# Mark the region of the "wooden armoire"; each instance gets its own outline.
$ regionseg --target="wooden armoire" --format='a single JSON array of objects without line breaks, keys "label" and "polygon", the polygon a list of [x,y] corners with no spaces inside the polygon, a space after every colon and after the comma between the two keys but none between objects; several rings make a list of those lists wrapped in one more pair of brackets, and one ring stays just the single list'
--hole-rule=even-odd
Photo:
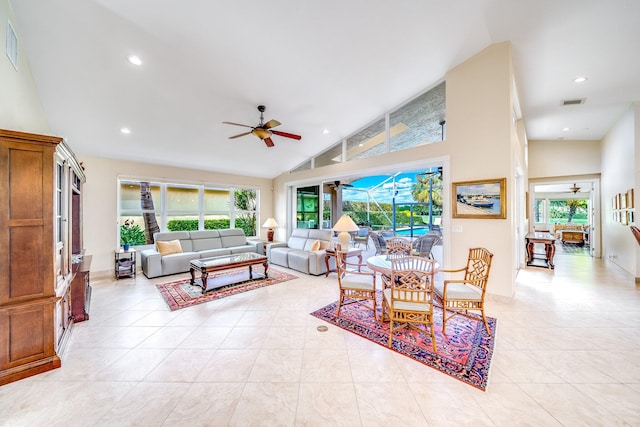
[{"label": "wooden armoire", "polygon": [[82,239],[80,186],[85,177],[73,154],[61,138],[0,129],[0,251],[0,385],[53,369],[61,365],[59,353],[73,319],[71,300],[71,284],[75,275],[73,260],[82,256]]}]

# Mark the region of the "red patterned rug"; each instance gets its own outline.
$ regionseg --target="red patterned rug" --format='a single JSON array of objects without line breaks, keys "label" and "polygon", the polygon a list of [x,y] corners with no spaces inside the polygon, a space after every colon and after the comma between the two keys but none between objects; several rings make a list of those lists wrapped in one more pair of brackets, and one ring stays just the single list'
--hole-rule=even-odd
[{"label": "red patterned rug", "polygon": [[[190,279],[184,279],[156,285],[157,288],[172,311],[207,302],[287,281],[297,278],[297,276],[275,269],[269,268],[268,272],[269,278],[263,278],[264,269],[260,266],[254,266],[253,268],[256,279],[248,280],[248,270],[246,267],[209,275],[209,281],[230,279],[236,282],[209,291],[203,294],[201,286],[194,286],[190,284]],[[239,278],[237,282],[233,277]]]},{"label": "red patterned rug", "polygon": [[[496,318],[487,317],[491,334],[487,333],[481,320],[476,321],[460,316],[455,316],[447,322],[447,335],[442,335],[442,310],[435,306],[434,311],[437,354],[433,353],[430,337],[408,328],[394,333],[392,350],[433,368],[484,391],[487,385],[495,338]],[[389,335],[389,322],[375,321],[372,311],[355,304],[343,306],[339,318],[337,314],[337,301],[310,314],[312,315],[387,348]]]}]

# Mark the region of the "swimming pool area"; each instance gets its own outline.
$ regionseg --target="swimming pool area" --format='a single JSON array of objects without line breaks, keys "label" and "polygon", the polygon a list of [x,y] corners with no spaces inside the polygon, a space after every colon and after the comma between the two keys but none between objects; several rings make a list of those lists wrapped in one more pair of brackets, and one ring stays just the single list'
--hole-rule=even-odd
[{"label": "swimming pool area", "polygon": [[399,236],[410,236],[413,234],[413,236],[418,236],[423,235],[429,232],[429,227],[427,226],[416,226],[418,227],[413,227],[413,232],[412,234],[411,232],[411,228],[399,229],[396,230],[395,234]]}]

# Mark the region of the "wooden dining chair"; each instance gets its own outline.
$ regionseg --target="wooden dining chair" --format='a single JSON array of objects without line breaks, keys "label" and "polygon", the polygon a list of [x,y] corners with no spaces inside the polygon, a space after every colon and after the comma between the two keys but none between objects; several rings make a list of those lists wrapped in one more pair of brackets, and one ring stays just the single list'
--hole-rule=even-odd
[{"label": "wooden dining chair", "polygon": [[393,237],[386,240],[386,253],[392,255],[411,255],[411,251],[412,249],[411,245],[411,241],[405,238],[401,237]]},{"label": "wooden dining chair", "polygon": [[388,346],[391,347],[394,333],[406,327],[411,327],[426,335],[430,336],[434,354],[437,350],[434,331],[433,316],[433,289],[435,269],[435,261],[424,257],[409,256],[391,259],[391,286],[383,290],[383,315],[388,316],[389,324],[389,335]]},{"label": "wooden dining chair", "polygon": [[[484,310],[484,302],[486,290],[493,254],[484,248],[470,248],[466,267],[454,270],[440,269],[439,272],[446,273],[463,273],[463,279],[448,279],[441,283],[435,284],[434,291],[435,297],[442,305],[443,318],[442,333],[446,334],[446,322],[457,314],[476,320],[479,320],[468,311],[476,311],[480,313],[487,333],[490,333]],[[447,317],[448,310],[451,314]]]},{"label": "wooden dining chair", "polygon": [[374,271],[369,270],[366,264],[348,262],[345,251],[337,251],[336,256],[337,273],[339,288],[339,301],[336,315],[340,316],[340,311],[343,306],[351,304],[359,304],[373,311],[374,317],[377,321],[375,283],[376,285],[376,275]]}]

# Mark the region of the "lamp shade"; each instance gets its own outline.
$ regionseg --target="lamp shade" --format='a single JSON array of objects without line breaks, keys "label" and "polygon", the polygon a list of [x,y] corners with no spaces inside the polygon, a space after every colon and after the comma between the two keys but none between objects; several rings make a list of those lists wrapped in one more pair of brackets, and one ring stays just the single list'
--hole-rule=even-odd
[{"label": "lamp shade", "polygon": [[264,223],[262,226],[264,228],[270,228],[277,227],[278,225],[274,218],[268,218]]},{"label": "lamp shade", "polygon": [[338,220],[332,229],[334,231],[339,232],[338,238],[338,242],[340,243],[342,250],[347,250],[351,240],[351,236],[347,233],[358,231],[359,227],[355,223],[349,216],[345,214]]}]

